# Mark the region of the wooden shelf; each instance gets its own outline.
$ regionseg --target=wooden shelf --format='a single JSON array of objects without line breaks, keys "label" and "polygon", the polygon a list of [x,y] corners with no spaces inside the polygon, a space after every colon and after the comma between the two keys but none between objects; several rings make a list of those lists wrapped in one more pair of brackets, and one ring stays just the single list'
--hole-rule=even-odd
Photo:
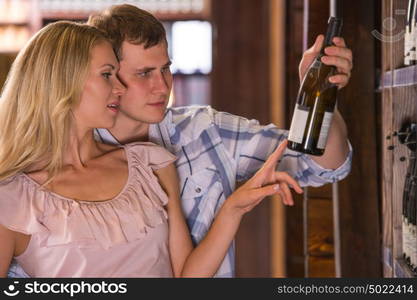
[{"label": "wooden shelf", "polygon": [[383,73],[380,81],[380,85],[379,89],[393,88],[398,87],[411,86],[417,84],[417,65],[416,65],[406,67],[397,69]]}]

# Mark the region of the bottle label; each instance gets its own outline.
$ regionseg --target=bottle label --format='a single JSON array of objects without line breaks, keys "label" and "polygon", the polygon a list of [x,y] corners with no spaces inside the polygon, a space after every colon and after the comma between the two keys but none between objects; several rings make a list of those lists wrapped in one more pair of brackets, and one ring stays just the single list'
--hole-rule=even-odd
[{"label": "bottle label", "polygon": [[325,148],[327,141],[328,134],[330,127],[333,115],[333,113],[329,112],[325,112],[324,115],[322,124],[320,132],[319,139],[317,144],[317,148],[320,149],[325,149]]},{"label": "bottle label", "polygon": [[296,106],[292,120],[288,139],[290,141],[298,143],[302,143],[306,126],[309,113],[309,112],[308,108],[300,106],[301,105],[296,104]]}]

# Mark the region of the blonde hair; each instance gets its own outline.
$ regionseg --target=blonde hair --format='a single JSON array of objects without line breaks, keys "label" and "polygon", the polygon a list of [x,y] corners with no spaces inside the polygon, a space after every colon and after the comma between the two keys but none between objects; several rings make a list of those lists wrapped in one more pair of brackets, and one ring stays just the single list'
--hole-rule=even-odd
[{"label": "blonde hair", "polygon": [[59,21],[48,25],[38,32],[19,53],[11,68],[0,99],[0,180],[10,177],[22,171],[26,171],[37,164],[42,164],[42,170],[48,171],[48,182],[61,170],[64,150],[69,137],[69,130],[72,118],[72,108],[78,103],[89,68],[92,48],[99,43],[107,40],[104,34],[92,26],[66,21]]}]

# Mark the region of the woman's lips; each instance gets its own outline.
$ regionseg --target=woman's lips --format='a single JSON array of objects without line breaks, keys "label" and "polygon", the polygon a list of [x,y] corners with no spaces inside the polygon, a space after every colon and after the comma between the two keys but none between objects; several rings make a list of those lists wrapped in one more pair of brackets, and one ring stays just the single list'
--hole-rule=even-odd
[{"label": "woman's lips", "polygon": [[107,108],[113,112],[118,112],[119,108],[119,104],[117,103],[114,103],[107,105]]}]

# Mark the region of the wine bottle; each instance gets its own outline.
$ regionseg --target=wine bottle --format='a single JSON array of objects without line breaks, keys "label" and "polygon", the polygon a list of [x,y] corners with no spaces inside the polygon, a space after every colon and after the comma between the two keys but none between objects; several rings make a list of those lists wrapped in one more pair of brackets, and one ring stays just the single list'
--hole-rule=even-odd
[{"label": "wine bottle", "polygon": [[295,110],[293,115],[288,138],[288,148],[300,152],[319,156],[323,154],[326,146],[328,133],[330,128],[336,103],[338,86],[329,82],[329,77],[335,73],[335,67],[326,65],[320,61],[325,54],[324,49],[332,44],[333,37],[340,36],[342,25],[342,19],[330,16],[328,27],[323,46],[319,54],[312,63],[308,69],[303,79],[298,93]]},{"label": "wine bottle", "polygon": [[409,210],[410,190],[412,177],[415,158],[412,153],[410,156],[409,164],[405,179],[403,194],[402,205],[402,249],[403,259],[408,262],[409,258],[409,234],[408,230],[409,222]]},{"label": "wine bottle", "polygon": [[416,266],[416,241],[417,243],[416,236],[416,202],[417,184],[415,174],[413,174],[411,182],[409,198],[408,201],[410,209],[409,212],[410,213],[408,225],[408,229],[409,237],[408,239],[409,245],[408,244],[409,259],[408,263],[412,271]]},{"label": "wine bottle", "polygon": [[410,189],[410,195],[409,200],[410,206],[409,235],[410,233],[409,240],[410,266],[413,271],[417,266],[417,217],[417,176],[416,167],[414,161],[414,167],[412,179],[412,183],[414,183],[415,189]]},{"label": "wine bottle", "polygon": [[404,64],[408,66],[412,63],[410,61],[411,55],[410,51],[413,43],[412,41],[413,37],[412,31],[413,25],[413,17],[415,1],[413,0],[409,0],[408,5],[406,26],[404,38]]}]

